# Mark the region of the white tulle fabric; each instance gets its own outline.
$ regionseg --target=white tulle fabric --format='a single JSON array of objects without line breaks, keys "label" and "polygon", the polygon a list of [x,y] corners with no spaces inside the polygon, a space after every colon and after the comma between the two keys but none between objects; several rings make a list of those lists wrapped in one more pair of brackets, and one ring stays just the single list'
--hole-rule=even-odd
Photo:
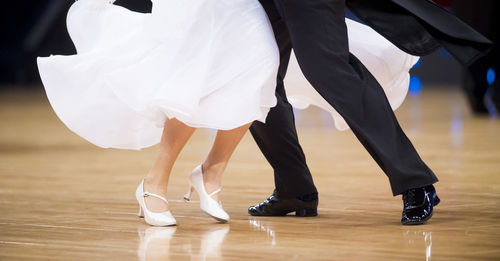
[{"label": "white tulle fabric", "polygon": [[[418,61],[419,57],[410,55],[402,51],[369,27],[354,21],[346,19],[349,41],[349,49],[367,68],[382,86],[393,110],[397,109],[403,102],[408,92],[410,76],[409,71]],[[349,129],[347,123],[333,107],[321,97],[319,93],[310,85],[301,72],[296,59],[292,52],[292,56],[285,80],[286,91],[289,102],[296,108],[300,109],[304,109],[312,105],[317,106],[327,111],[332,115],[336,129],[345,130]]]},{"label": "white tulle fabric", "polygon": [[[159,142],[164,122],[167,118],[176,118],[190,126],[220,129],[232,129],[255,120],[264,121],[270,108],[276,105],[275,91],[276,73],[279,62],[279,54],[268,18],[257,0],[154,0],[152,14],[137,13],[113,4],[108,0],[79,0],[73,4],[68,13],[67,22],[68,31],[77,49],[77,54],[68,56],[52,56],[38,59],[39,71],[49,100],[58,117],[74,132],[96,145],[104,148],[139,149],[151,146]],[[382,84],[394,109],[402,103],[408,89],[409,69],[417,59],[399,50],[371,29],[358,23],[347,20],[348,25],[351,51],[362,61]],[[338,129],[346,129],[347,125],[333,109],[304,79],[293,57],[287,77],[287,95],[294,106],[304,108],[312,104],[331,112]]]}]

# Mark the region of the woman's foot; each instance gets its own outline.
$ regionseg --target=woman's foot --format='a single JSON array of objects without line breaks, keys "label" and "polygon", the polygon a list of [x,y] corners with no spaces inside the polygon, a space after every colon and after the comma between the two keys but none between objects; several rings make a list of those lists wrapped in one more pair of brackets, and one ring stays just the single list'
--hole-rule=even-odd
[{"label": "woman's foot", "polygon": [[[144,217],[145,222],[153,226],[171,226],[176,225],[176,221],[169,210],[157,212],[152,210],[147,206],[146,201],[149,201],[150,198],[156,198],[159,200],[163,201],[163,207],[158,205],[160,209],[168,208],[168,202],[166,198],[162,196],[144,189],[144,179],[137,188],[136,193],[136,198],[139,204],[140,209],[139,212],[139,217]],[[150,205],[155,205],[154,203]]]},{"label": "woman's foot", "polygon": [[225,168],[224,166],[219,166],[215,165],[208,166],[208,164],[202,164],[203,182],[205,186],[205,189],[208,194],[214,193],[214,194],[211,196],[215,201],[219,202],[219,194],[221,193],[215,193],[214,192],[222,188],[221,183],[220,177],[222,177],[222,172],[223,172]]},{"label": "woman's foot", "polygon": [[[144,179],[144,191],[147,191],[163,197],[163,198],[167,198],[167,186],[162,184],[159,184],[153,179],[146,176]],[[157,212],[157,213],[169,211],[169,207],[168,203],[156,197],[145,197],[144,202],[145,200],[146,206],[151,212]]]},{"label": "woman's foot", "polygon": [[202,166],[200,165],[193,170],[189,177],[190,189],[184,197],[185,201],[189,201],[191,196],[191,192],[195,189],[198,194],[200,199],[200,208],[207,214],[215,219],[220,222],[226,222],[230,219],[228,214],[224,210],[219,202],[214,199],[215,194],[219,193],[221,190],[221,188],[216,188],[213,192],[209,193],[207,191],[204,182],[204,174],[202,170]]}]

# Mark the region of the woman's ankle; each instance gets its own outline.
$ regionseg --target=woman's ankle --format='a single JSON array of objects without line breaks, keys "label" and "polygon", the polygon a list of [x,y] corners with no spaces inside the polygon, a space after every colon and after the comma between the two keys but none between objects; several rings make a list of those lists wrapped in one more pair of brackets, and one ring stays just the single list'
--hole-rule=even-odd
[{"label": "woman's ankle", "polygon": [[166,196],[167,190],[168,182],[165,182],[158,179],[153,176],[149,174],[144,177],[144,186],[149,192],[156,193],[165,194]]},{"label": "woman's ankle", "polygon": [[216,182],[221,180],[220,178],[225,169],[225,164],[209,164],[206,163],[202,164],[202,172],[203,170],[204,181],[211,182]]},{"label": "woman's ankle", "polygon": [[221,187],[221,181],[222,175],[225,169],[225,164],[214,164],[210,165],[205,163],[202,165],[203,171],[203,179],[207,193],[211,193]]},{"label": "woman's ankle", "polygon": [[[162,197],[167,198],[167,185],[163,184],[153,177],[147,175],[144,179],[144,191],[158,195]],[[164,212],[170,210],[167,202],[155,197],[149,196],[144,199],[147,207],[150,211],[158,213]]]}]

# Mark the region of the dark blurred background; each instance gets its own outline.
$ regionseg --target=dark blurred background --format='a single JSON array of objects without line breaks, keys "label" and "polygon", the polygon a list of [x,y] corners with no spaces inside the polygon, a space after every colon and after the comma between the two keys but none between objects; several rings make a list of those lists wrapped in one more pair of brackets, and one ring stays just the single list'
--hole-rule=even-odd
[{"label": "dark blurred background", "polygon": [[[0,71],[0,88],[40,88],[40,80],[35,61],[37,56],[48,56],[52,54],[72,54],[76,52],[67,32],[65,21],[67,10],[75,0],[15,0],[17,1],[3,1],[1,10]],[[423,88],[436,88],[433,86],[449,86],[463,89],[471,106],[471,110],[479,114],[496,114],[500,108],[500,89],[498,81],[495,81],[495,72],[500,70],[498,65],[499,57],[498,48],[494,48],[492,52],[469,67],[465,68],[456,62],[445,50],[441,49],[431,55],[422,58],[412,71],[410,90],[410,95],[418,95]],[[435,0],[435,2],[455,14],[497,44],[500,30],[495,30],[495,25],[499,23],[499,5],[498,0]],[[139,12],[149,12],[151,8],[151,1],[147,0],[119,0],[114,3]],[[356,18],[347,10],[346,15],[351,18]]]}]

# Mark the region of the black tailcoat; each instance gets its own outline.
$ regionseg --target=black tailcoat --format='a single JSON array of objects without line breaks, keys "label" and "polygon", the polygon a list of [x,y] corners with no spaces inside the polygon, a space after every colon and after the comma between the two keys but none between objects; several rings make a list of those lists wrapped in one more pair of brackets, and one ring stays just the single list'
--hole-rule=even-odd
[{"label": "black tailcoat", "polygon": [[489,40],[452,14],[428,0],[346,0],[347,7],[364,22],[401,49],[408,53],[419,56],[427,55],[442,46],[450,52],[457,60],[466,65],[471,63],[491,48],[492,44]]}]

